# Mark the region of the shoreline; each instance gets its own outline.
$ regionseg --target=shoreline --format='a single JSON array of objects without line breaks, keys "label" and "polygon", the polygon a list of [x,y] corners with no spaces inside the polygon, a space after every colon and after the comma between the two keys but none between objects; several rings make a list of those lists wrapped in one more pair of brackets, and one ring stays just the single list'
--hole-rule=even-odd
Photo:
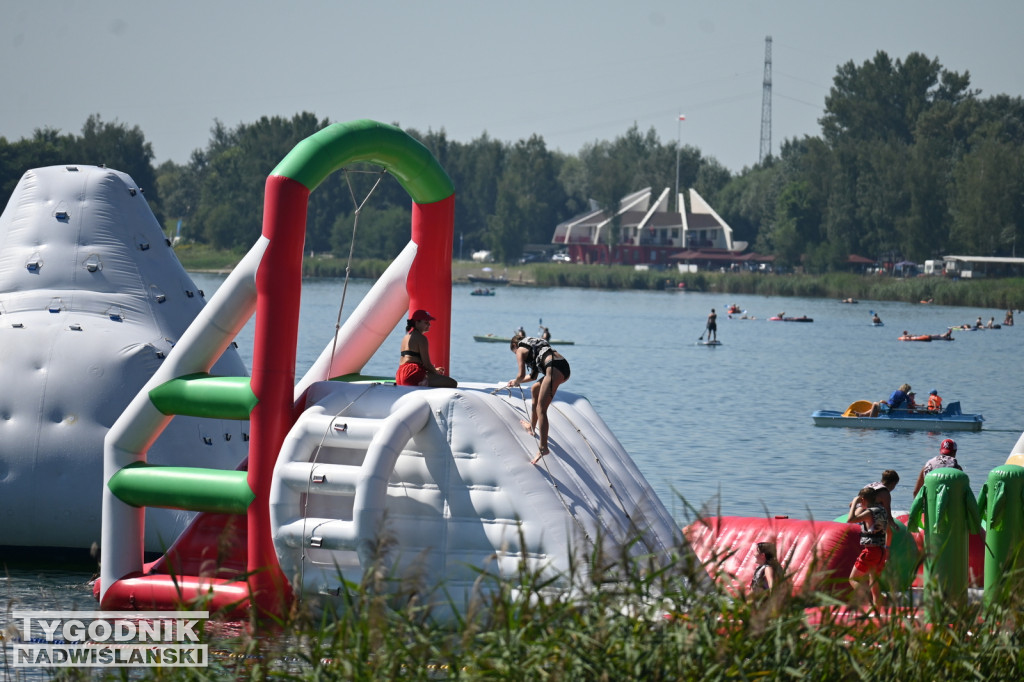
[{"label": "shoreline", "polygon": [[[748,295],[834,299],[838,302],[883,301],[942,305],[1018,312],[1024,309],[1024,278],[958,280],[940,276],[922,276],[904,279],[883,275],[864,275],[855,273],[795,274],[709,272],[681,273],[669,270],[637,270],[630,266],[587,265],[562,263],[535,263],[509,266],[484,264],[470,261],[452,261],[452,283],[488,286],[488,282],[469,282],[469,277],[495,276],[507,280],[493,283],[493,287],[561,287],[612,290],[675,290],[683,282],[687,292],[717,293],[728,297]],[[303,278],[344,278],[347,271],[352,278],[377,279],[391,261],[375,260],[353,261],[350,266],[339,258],[315,256],[303,259]],[[241,258],[238,254],[182,249],[175,254],[186,271],[227,276]]]}]

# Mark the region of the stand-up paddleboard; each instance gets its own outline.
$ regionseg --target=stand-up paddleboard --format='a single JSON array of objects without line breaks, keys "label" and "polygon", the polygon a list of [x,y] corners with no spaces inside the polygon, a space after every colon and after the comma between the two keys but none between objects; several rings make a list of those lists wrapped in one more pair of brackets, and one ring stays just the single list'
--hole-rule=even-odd
[{"label": "stand-up paddleboard", "polygon": [[717,340],[709,340],[707,341],[700,341],[696,342],[696,345],[701,346],[717,346],[722,345],[722,342]]}]

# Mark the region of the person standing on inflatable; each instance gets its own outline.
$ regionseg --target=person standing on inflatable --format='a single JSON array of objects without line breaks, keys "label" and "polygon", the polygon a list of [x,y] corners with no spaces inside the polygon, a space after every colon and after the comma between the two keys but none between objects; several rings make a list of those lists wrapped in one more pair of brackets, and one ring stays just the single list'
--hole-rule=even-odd
[{"label": "person standing on inflatable", "polygon": [[870,595],[871,604],[877,609],[881,606],[881,588],[878,580],[887,560],[887,550],[891,543],[892,529],[888,521],[889,513],[877,500],[877,490],[869,485],[859,491],[858,496],[851,501],[847,522],[851,523],[856,522],[861,525],[860,543],[861,551],[850,574],[850,582],[854,589],[856,599],[865,579]]},{"label": "person standing on inflatable", "polygon": [[899,482],[899,475],[895,470],[887,469],[882,472],[881,480],[870,483],[867,487],[873,488],[876,492],[876,502],[881,506],[885,507],[887,511],[888,523],[894,527],[894,519],[891,512],[892,502],[891,493]]},{"label": "person standing on inflatable", "polygon": [[436,319],[425,310],[420,309],[415,311],[407,321],[406,334],[402,341],[399,366],[396,372],[396,384],[407,386],[421,386],[455,388],[458,384],[455,380],[443,374],[443,368],[435,368],[430,361],[428,340],[424,334],[429,330],[431,321]]},{"label": "person standing on inflatable", "polygon": [[506,385],[509,387],[518,386],[522,383],[535,380],[540,373],[541,379],[531,387],[532,405],[530,422],[521,419],[522,426],[533,436],[539,432],[540,440],[538,452],[531,462],[535,464],[549,452],[548,443],[549,425],[547,411],[558,387],[570,378],[569,362],[543,339],[518,334],[510,340],[510,348],[516,355],[518,370],[517,376]]},{"label": "person standing on inflatable", "polygon": [[958,445],[953,439],[944,439],[940,445],[940,454],[928,460],[922,468],[919,475],[913,491],[913,496],[915,497],[924,484],[924,480],[927,474],[936,469],[941,468],[953,468],[962,471],[964,470],[957,460]]}]

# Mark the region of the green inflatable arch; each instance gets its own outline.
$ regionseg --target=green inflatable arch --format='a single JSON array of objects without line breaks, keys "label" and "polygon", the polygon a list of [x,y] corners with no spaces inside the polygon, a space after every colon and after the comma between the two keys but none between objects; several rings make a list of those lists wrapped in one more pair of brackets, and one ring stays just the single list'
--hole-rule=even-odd
[{"label": "green inflatable arch", "polygon": [[411,140],[407,133],[394,126],[365,119],[330,126],[301,141],[275,168],[271,174],[293,179],[312,191],[330,174],[351,162],[366,162],[384,166],[400,183],[416,203],[425,204],[442,200],[454,193],[454,187],[449,177],[426,147]]}]

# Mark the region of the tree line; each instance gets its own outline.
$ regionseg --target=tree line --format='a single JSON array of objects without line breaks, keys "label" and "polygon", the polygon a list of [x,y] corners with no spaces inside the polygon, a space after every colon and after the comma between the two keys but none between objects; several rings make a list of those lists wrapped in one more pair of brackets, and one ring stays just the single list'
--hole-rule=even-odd
[{"label": "tree line", "polygon": [[[905,259],[917,262],[947,254],[1011,256],[1024,220],[1024,100],[1004,94],[985,98],[971,88],[969,73],[955,73],[917,52],[896,61],[880,50],[870,61],[839,65],[823,105],[819,135],[784,140],[778,154],[734,174],[695,146],[661,141],[653,128],[643,133],[635,124],[613,141],[594,141],[574,155],[550,150],[539,134],[510,144],[484,135],[467,143],[450,140],[443,131],[405,129],[433,153],[456,186],[455,257],[468,257],[474,250],[489,249],[502,262],[514,262],[529,244],[549,244],[556,224],[595,206],[614,212],[620,198],[639,189],[673,187],[678,163],[680,187],[694,187],[755,251],[775,255],[778,263],[821,273],[841,268],[850,253],[890,262]],[[71,163],[101,164],[129,173],[144,190],[149,204],[169,235],[189,240],[222,249],[247,250],[260,234],[265,178],[295,144],[333,122],[302,111],[291,118],[267,117],[231,128],[215,121],[206,148],[196,149],[187,163],[166,162],[155,167],[152,148],[140,128],[90,115],[79,136],[41,128],[32,137],[12,142],[0,136],[0,188],[5,204],[21,175],[30,168]],[[327,178],[310,197],[305,250],[347,256],[353,237],[357,256],[392,259],[409,240],[410,199],[396,179],[370,166],[354,166]]]}]

